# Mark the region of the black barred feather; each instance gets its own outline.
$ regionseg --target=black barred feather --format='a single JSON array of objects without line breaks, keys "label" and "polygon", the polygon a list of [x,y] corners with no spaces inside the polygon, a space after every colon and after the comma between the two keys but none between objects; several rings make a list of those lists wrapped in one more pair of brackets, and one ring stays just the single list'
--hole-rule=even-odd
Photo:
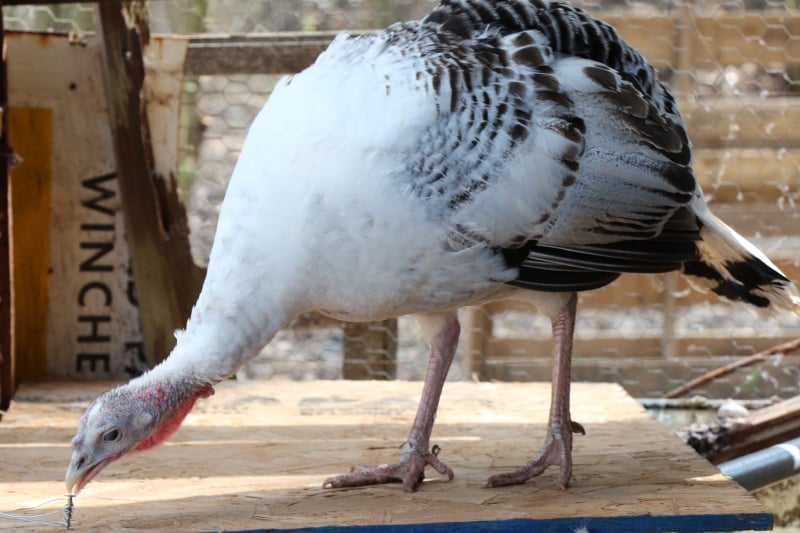
[{"label": "black barred feather", "polygon": [[791,281],[760,251],[723,222],[711,214],[704,205],[697,207],[698,219],[701,225],[701,240],[698,244],[699,258],[682,264],[682,272],[701,287],[708,288],[713,292],[730,300],[743,302],[759,307],[777,307],[791,310],[800,315],[800,296]]},{"label": "black barred feather", "polygon": [[[420,24],[432,28],[443,49],[459,50],[451,55],[438,49],[432,62],[434,93],[448,87],[449,114],[423,136],[419,158],[413,162],[412,173],[420,176],[412,190],[430,201],[440,196],[452,214],[451,243],[462,248],[482,241],[496,247],[509,265],[520,270],[514,285],[543,291],[589,290],[611,282],[622,272],[665,272],[677,269],[700,281],[722,296],[764,307],[775,300],[786,308],[798,305],[794,297],[784,296],[787,280],[765,257],[741,252],[740,236],[733,237],[706,210],[692,170],[691,146],[674,99],[642,55],[626,43],[611,26],[566,3],[541,0],[443,0]],[[478,207],[502,208],[503,203],[481,202],[486,191],[503,179],[508,159],[517,149],[538,150],[535,139],[546,133],[561,139],[560,153],[551,153],[552,167],[531,170],[559,175],[555,186],[539,188],[550,193],[549,208],[528,220],[515,221],[511,236],[493,233],[474,217]],[[459,130],[455,143],[447,131]],[[588,60],[584,65],[572,58]]]},{"label": "black barred feather", "polygon": [[674,97],[660,85],[656,72],[639,52],[629,46],[610,25],[594,18],[579,8],[560,2],[508,0],[443,0],[422,22],[438,25],[444,31],[459,27],[458,34],[464,38],[476,36],[490,28],[496,28],[502,36],[534,29],[543,33],[554,52],[593,60],[608,66],[620,73],[623,78],[643,93],[653,99],[660,111],[672,114],[676,112]]},{"label": "black barred feather", "polygon": [[[487,246],[518,272],[511,285],[543,291],[591,290],[608,283],[624,272],[653,273],[679,270],[725,297],[761,306],[774,303],[787,307],[798,305],[784,276],[748,243],[708,213],[692,167],[691,145],[674,99],[642,55],[626,43],[611,26],[566,3],[541,0],[442,0],[423,21],[397,24],[374,36],[352,39],[361,43],[384,42],[381,53],[396,56],[399,64],[413,65],[417,88],[434,100],[436,116],[419,131],[416,146],[404,159],[404,188],[423,202],[431,215],[447,227],[448,245],[456,250]],[[391,83],[386,75],[386,93],[390,93]]]}]

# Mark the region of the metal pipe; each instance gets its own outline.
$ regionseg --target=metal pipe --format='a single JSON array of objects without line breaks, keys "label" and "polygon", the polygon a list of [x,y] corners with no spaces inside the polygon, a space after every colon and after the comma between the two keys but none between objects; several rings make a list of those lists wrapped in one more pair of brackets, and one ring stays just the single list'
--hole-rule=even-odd
[{"label": "metal pipe", "polygon": [[800,437],[717,465],[720,470],[748,490],[754,490],[800,473]]}]

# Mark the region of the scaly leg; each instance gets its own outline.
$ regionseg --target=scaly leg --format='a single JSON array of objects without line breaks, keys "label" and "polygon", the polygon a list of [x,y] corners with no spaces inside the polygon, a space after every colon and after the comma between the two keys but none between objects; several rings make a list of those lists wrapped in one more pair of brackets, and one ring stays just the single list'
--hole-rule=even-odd
[{"label": "scaly leg", "polygon": [[487,480],[487,486],[494,487],[524,483],[543,472],[549,466],[560,465],[560,472],[557,482],[560,488],[565,489],[570,481],[572,469],[572,433],[586,434],[583,427],[570,419],[570,379],[572,348],[577,300],[577,296],[573,293],[564,308],[551,318],[554,345],[552,375],[551,406],[546,441],[540,452],[528,463],[516,471],[493,476]]},{"label": "scaly leg", "polygon": [[436,471],[452,480],[454,474],[450,468],[437,458],[438,448],[430,449],[430,438],[442,389],[456,350],[460,328],[455,312],[443,314],[418,316],[417,319],[430,338],[431,352],[421,399],[415,419],[407,440],[401,447],[401,461],[388,465],[374,466],[356,465],[350,473],[327,479],[323,484],[324,488],[351,487],[402,481],[404,490],[410,492],[415,490],[423,480],[425,467],[430,464]]}]

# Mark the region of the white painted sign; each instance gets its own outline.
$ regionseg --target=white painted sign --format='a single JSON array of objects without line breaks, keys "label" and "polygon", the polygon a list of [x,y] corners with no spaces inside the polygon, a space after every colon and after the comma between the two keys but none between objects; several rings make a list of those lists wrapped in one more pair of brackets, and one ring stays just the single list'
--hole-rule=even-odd
[{"label": "white painted sign", "polygon": [[103,81],[103,65],[99,39],[93,38],[77,42],[63,35],[10,33],[6,33],[8,54],[9,104],[13,107],[51,110],[53,129],[50,229],[50,261],[46,323],[48,376],[97,379],[126,378],[140,374],[146,367],[142,346],[135,290],[133,285],[117,182],[114,154]]}]

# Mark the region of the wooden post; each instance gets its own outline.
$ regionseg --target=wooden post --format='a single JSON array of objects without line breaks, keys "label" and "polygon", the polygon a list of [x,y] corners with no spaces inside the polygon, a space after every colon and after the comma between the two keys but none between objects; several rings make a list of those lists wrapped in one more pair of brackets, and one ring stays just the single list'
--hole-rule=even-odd
[{"label": "wooden post", "polygon": [[679,274],[675,272],[672,272],[662,275],[663,291],[663,311],[664,317],[661,342],[662,346],[662,357],[667,358],[673,358],[678,356],[677,329],[676,319],[678,311],[678,306],[675,294],[679,286]]},{"label": "wooden post", "polygon": [[485,371],[485,364],[488,354],[486,349],[487,345],[487,341],[492,334],[492,319],[488,307],[484,306],[474,306],[466,309],[465,313],[465,351],[468,362],[467,366],[471,374],[483,380],[486,376]]},{"label": "wooden post", "polygon": [[681,16],[675,23],[675,48],[676,54],[673,63],[676,70],[676,76],[674,87],[678,98],[684,101],[690,97],[693,89],[693,75],[691,71],[695,61],[694,52],[694,47],[696,27],[696,12],[693,0],[685,0],[680,10]]},{"label": "wooden post", "polygon": [[154,173],[146,121],[142,115],[141,94],[144,78],[141,44],[137,30],[128,27],[122,13],[122,4],[117,2],[101,2],[96,6],[105,55],[105,81],[117,162],[120,193],[139,305],[146,356],[152,365],[167,356],[174,345],[173,331],[184,326],[202,284],[203,270],[195,265],[190,254],[185,210],[178,200],[174,175],[158,176]]},{"label": "wooden post", "polygon": [[13,157],[13,151],[8,143],[7,132],[8,119],[6,65],[6,52],[2,3],[0,2],[0,137],[0,410],[7,410],[15,389],[15,363],[12,351],[11,278],[10,234],[9,213],[9,167]]},{"label": "wooden post", "polygon": [[346,323],[343,327],[343,351],[344,355],[343,368],[343,378],[348,379],[366,379],[391,380],[396,378],[397,368],[396,360],[397,344],[397,319],[393,319],[382,322],[374,323]]}]

